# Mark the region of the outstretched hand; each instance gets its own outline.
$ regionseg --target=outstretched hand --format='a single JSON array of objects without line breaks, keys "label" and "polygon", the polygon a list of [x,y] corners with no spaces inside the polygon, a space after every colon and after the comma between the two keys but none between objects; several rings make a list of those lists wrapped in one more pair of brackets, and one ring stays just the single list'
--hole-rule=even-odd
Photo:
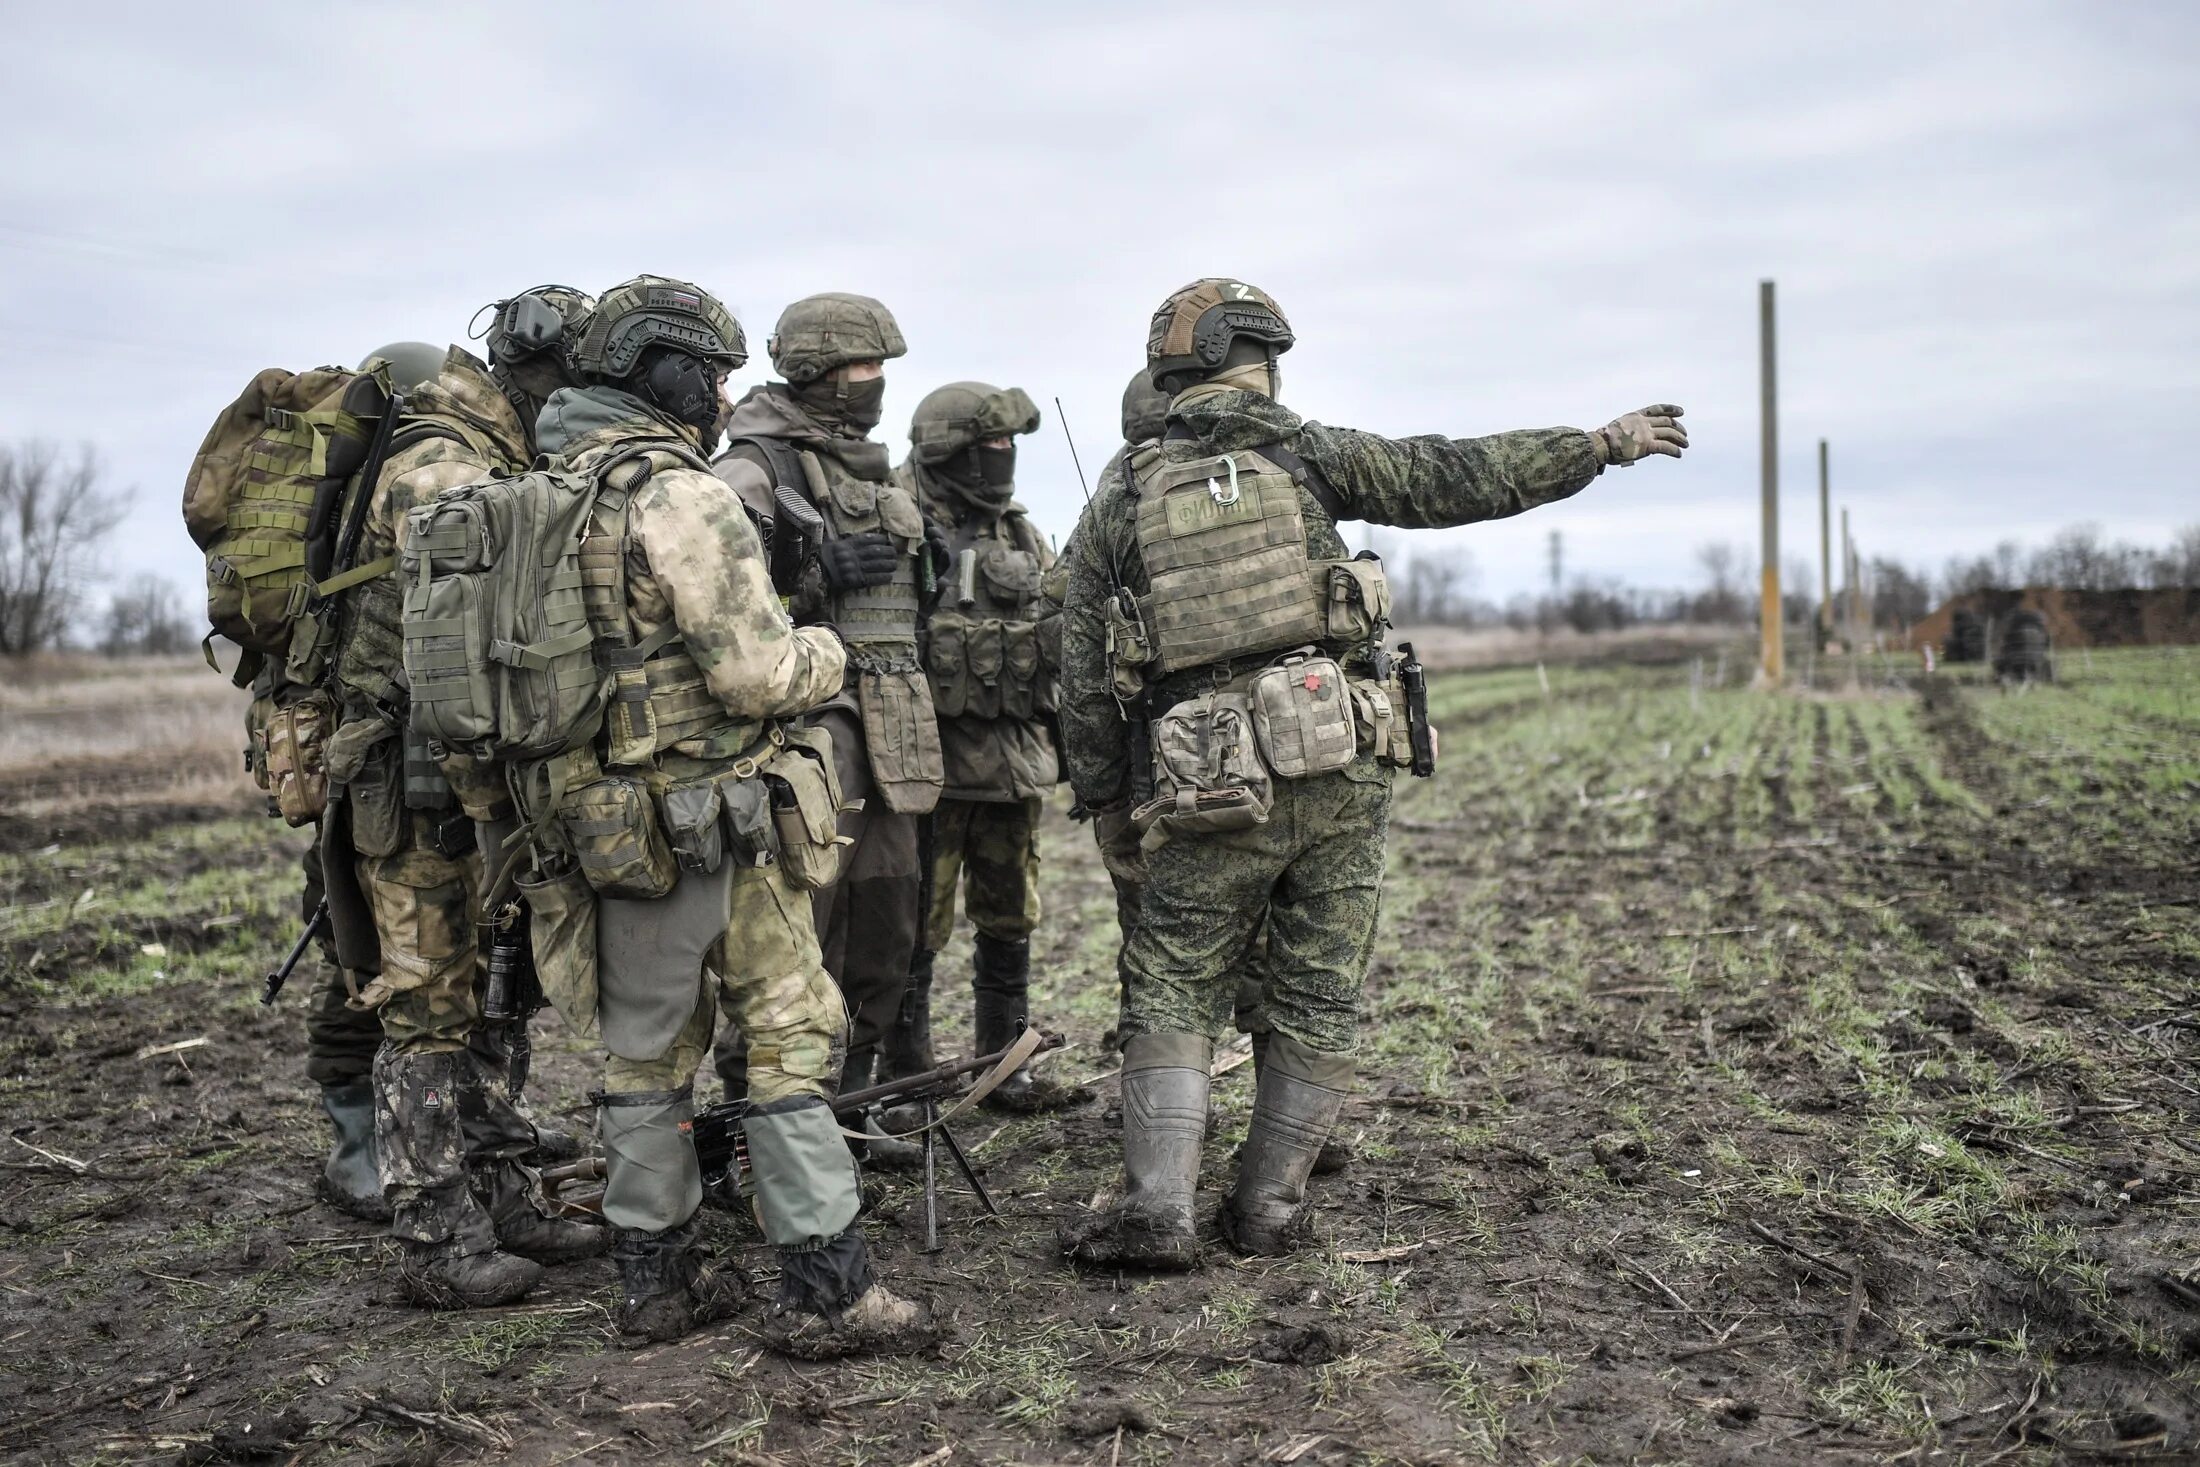
[{"label": "outstretched hand", "polygon": [[1676,405],[1654,404],[1636,412],[1627,413],[1590,435],[1594,441],[1600,461],[1608,464],[1629,465],[1651,454],[1680,458],[1689,441],[1685,426],[1678,422],[1684,410]]}]

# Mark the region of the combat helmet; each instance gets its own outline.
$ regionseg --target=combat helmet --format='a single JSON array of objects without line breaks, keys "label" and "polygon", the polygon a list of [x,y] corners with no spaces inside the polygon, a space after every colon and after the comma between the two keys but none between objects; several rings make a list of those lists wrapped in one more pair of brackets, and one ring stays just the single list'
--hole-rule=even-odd
[{"label": "combat helmet", "polygon": [[892,359],[906,355],[907,345],[892,314],[875,298],[843,292],[826,292],[805,297],[789,305],[782,313],[767,343],[773,365],[786,382],[799,386],[813,381],[830,371],[849,362]]},{"label": "combat helmet", "polygon": [[578,337],[567,347],[568,360],[584,377],[613,383],[632,375],[646,348],[660,344],[712,362],[727,370],[739,368],[747,359],[745,336],[737,320],[721,302],[695,285],[669,278],[645,274],[611,288],[598,300]]},{"label": "combat helmet", "polygon": [[1121,429],[1124,442],[1135,444],[1158,438],[1164,430],[1167,410],[1172,399],[1154,386],[1147,371],[1141,369],[1132,375],[1124,390],[1121,406]]},{"label": "combat helmet", "polygon": [[1158,389],[1174,374],[1202,378],[1222,368],[1234,342],[1245,338],[1262,346],[1270,361],[1293,344],[1294,336],[1278,304],[1262,290],[1231,278],[1209,277],[1174,291],[1155,312],[1150,323],[1147,356],[1149,378]]},{"label": "combat helmet", "polygon": [[919,464],[936,465],[984,440],[1035,432],[1042,420],[1039,410],[1022,388],[999,389],[983,382],[965,381],[942,385],[925,396],[915,409],[910,432],[913,453]]},{"label": "combat helmet", "polygon": [[357,370],[367,372],[378,360],[388,366],[393,390],[407,392],[438,375],[448,354],[446,349],[418,341],[397,341],[377,348],[362,358]]}]

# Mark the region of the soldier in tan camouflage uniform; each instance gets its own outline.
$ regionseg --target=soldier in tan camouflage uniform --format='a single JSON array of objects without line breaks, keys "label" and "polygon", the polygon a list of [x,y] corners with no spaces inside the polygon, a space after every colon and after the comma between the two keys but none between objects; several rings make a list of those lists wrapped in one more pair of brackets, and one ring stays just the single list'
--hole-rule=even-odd
[{"label": "soldier in tan camouflage uniform", "polygon": [[[890,1077],[932,1068],[928,1004],[935,958],[952,934],[959,887],[974,930],[974,1047],[987,1054],[1009,1045],[1028,1015],[1032,935],[1040,916],[1037,831],[1044,796],[1060,778],[1054,738],[1054,667],[1039,643],[1040,582],[1053,560],[1047,544],[1014,496],[1015,437],[1037,429],[1041,414],[1023,390],[960,381],[934,390],[919,403],[911,425],[912,454],[895,470],[895,481],[916,498],[942,543],[945,564],[927,626],[927,657],[945,768],[945,793],[929,820],[932,902],[887,1057]],[[999,1086],[988,1099],[1007,1109],[1030,1110],[1066,1101],[1070,1092],[1037,1080],[1026,1067]]]},{"label": "soldier in tan camouflage uniform", "polygon": [[[890,478],[887,449],[868,436],[881,417],[884,362],[906,353],[902,334],[883,304],[861,295],[827,293],[798,300],[783,311],[768,345],[782,381],[758,386],[737,402],[725,423],[728,446],[713,468],[770,533],[774,580],[798,626],[832,627],[849,648],[846,687],[811,719],[830,731],[843,795],[863,807],[843,814],[840,830],[847,839],[839,879],[813,899],[825,964],[846,998],[852,1023],[842,1088],[856,1090],[870,1083],[881,1039],[897,1017],[920,927],[917,818],[934,809],[944,774],[930,687],[918,663],[918,618],[925,574],[925,527],[913,495]],[[718,1068],[736,1094],[744,1083],[739,1039],[731,1030],[718,1044]]]},{"label": "soldier in tan camouflage uniform", "polygon": [[[666,893],[651,900],[595,895],[597,986],[589,1006],[609,1052],[597,1106],[607,1166],[604,1206],[624,1289],[617,1322],[629,1340],[671,1339],[739,1307],[741,1286],[707,1258],[696,1220],[702,1186],[692,1135],[692,1082],[722,1003],[747,1038],[745,1134],[758,1216],[780,1259],[779,1298],[765,1333],[774,1346],[806,1358],[917,1347],[931,1338],[928,1316],[872,1279],[853,1165],[827,1100],[838,1073],[845,1019],[838,990],[821,962],[810,903],[794,883],[789,849],[747,847],[733,802],[771,799],[822,741],[787,721],[841,693],[848,655],[832,626],[793,627],[772,588],[759,538],[739,498],[706,469],[724,374],[746,359],[741,327],[719,302],[691,284],[645,275],[607,291],[571,356],[589,385],[555,393],[539,418],[540,444],[554,470],[593,477],[600,488],[581,547],[582,593],[599,661],[642,673],[596,752],[603,766],[641,772],[665,812],[698,796],[704,815],[691,834],[719,858],[683,857]],[[815,828],[829,831],[829,804]]]},{"label": "soldier in tan camouflage uniform", "polygon": [[[1072,785],[1095,818],[1125,813],[1147,834],[1146,881],[1124,955],[1124,1181],[1119,1199],[1064,1235],[1073,1259],[1106,1266],[1188,1267],[1198,1259],[1193,1214],[1213,1047],[1232,1011],[1238,964],[1265,923],[1269,1037],[1250,1130],[1220,1222],[1233,1247],[1256,1255],[1289,1251],[1304,1237],[1306,1180],[1350,1086],[1359,1005],[1379,904],[1392,775],[1404,751],[1384,655],[1389,595],[1378,563],[1350,556],[1335,526],[1342,520],[1435,527],[1511,515],[1580,491],[1609,465],[1684,450],[1678,408],[1653,406],[1591,433],[1564,427],[1461,440],[1432,436],[1398,440],[1306,422],[1277,403],[1277,358],[1293,337],[1273,299],[1242,282],[1209,278],[1173,293],[1153,316],[1148,374],[1172,398],[1161,440],[1134,446],[1105,478],[1073,539],[1062,629],[1062,724]],[[1147,740],[1133,743],[1126,703],[1152,721]],[[1133,766],[1151,760],[1154,797],[1132,806],[1148,787]]]},{"label": "soldier in tan camouflage uniform", "polygon": [[500,1058],[482,1029],[476,925],[482,866],[475,825],[507,814],[501,780],[408,736],[399,621],[402,591],[394,561],[398,528],[407,512],[450,488],[524,467],[533,456],[530,407],[567,380],[554,348],[588,311],[587,297],[563,287],[542,287],[496,305],[487,365],[453,346],[434,375],[408,393],[382,469],[370,487],[356,565],[383,568],[346,592],[334,665],[341,719],[327,755],[333,796],[324,829],[326,878],[338,942],[373,954],[346,965],[371,976],[353,1002],[379,1014],[384,1040],[374,1063],[377,1156],[402,1253],[400,1285],[413,1301],[435,1308],[487,1307],[520,1298],[540,1278],[540,1263],[566,1263],[604,1251],[603,1229],[547,1217],[536,1203],[533,1176],[523,1163],[538,1138],[490,1072]]}]

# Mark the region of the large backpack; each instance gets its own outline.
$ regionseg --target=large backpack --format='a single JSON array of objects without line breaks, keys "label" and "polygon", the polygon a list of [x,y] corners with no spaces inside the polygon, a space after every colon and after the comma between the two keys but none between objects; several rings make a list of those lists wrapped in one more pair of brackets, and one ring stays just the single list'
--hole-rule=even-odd
[{"label": "large backpack", "polygon": [[[602,727],[609,680],[598,664],[584,596],[581,547],[597,502],[617,466],[651,452],[672,453],[700,468],[706,467],[686,449],[655,441],[628,450],[586,472],[539,468],[513,478],[486,480],[450,490],[407,514],[399,558],[404,589],[403,660],[411,690],[411,724],[418,732],[478,758],[519,762],[551,758],[592,742]],[[633,651],[646,658],[675,635],[671,624]]]},{"label": "large backpack", "polygon": [[392,394],[386,366],[366,373],[328,366],[294,374],[277,368],[261,371],[209,429],[188,471],[182,504],[187,529],[205,554],[209,635],[222,635],[246,650],[238,677],[247,682],[266,656],[285,657],[300,618],[324,599],[364,578],[361,574],[330,576],[353,482],[390,438]]}]

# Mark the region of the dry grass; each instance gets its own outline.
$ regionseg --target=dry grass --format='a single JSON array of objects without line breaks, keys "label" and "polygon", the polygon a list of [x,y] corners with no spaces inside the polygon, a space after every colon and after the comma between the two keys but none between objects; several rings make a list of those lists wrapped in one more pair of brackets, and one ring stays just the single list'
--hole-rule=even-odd
[{"label": "dry grass", "polygon": [[246,697],[195,655],[113,659],[65,654],[0,662],[0,805],[13,815],[34,817],[118,803],[143,806],[257,801],[257,793],[240,769]]},{"label": "dry grass", "polygon": [[1714,653],[1723,646],[1745,647],[1754,635],[1732,627],[1703,625],[1657,625],[1586,634],[1563,628],[1546,633],[1502,627],[1470,629],[1442,626],[1402,627],[1397,636],[1413,642],[1422,661],[1431,671],[1451,671],[1524,665],[1538,662],[1574,664],[1617,662],[1642,663],[1672,662]]}]

